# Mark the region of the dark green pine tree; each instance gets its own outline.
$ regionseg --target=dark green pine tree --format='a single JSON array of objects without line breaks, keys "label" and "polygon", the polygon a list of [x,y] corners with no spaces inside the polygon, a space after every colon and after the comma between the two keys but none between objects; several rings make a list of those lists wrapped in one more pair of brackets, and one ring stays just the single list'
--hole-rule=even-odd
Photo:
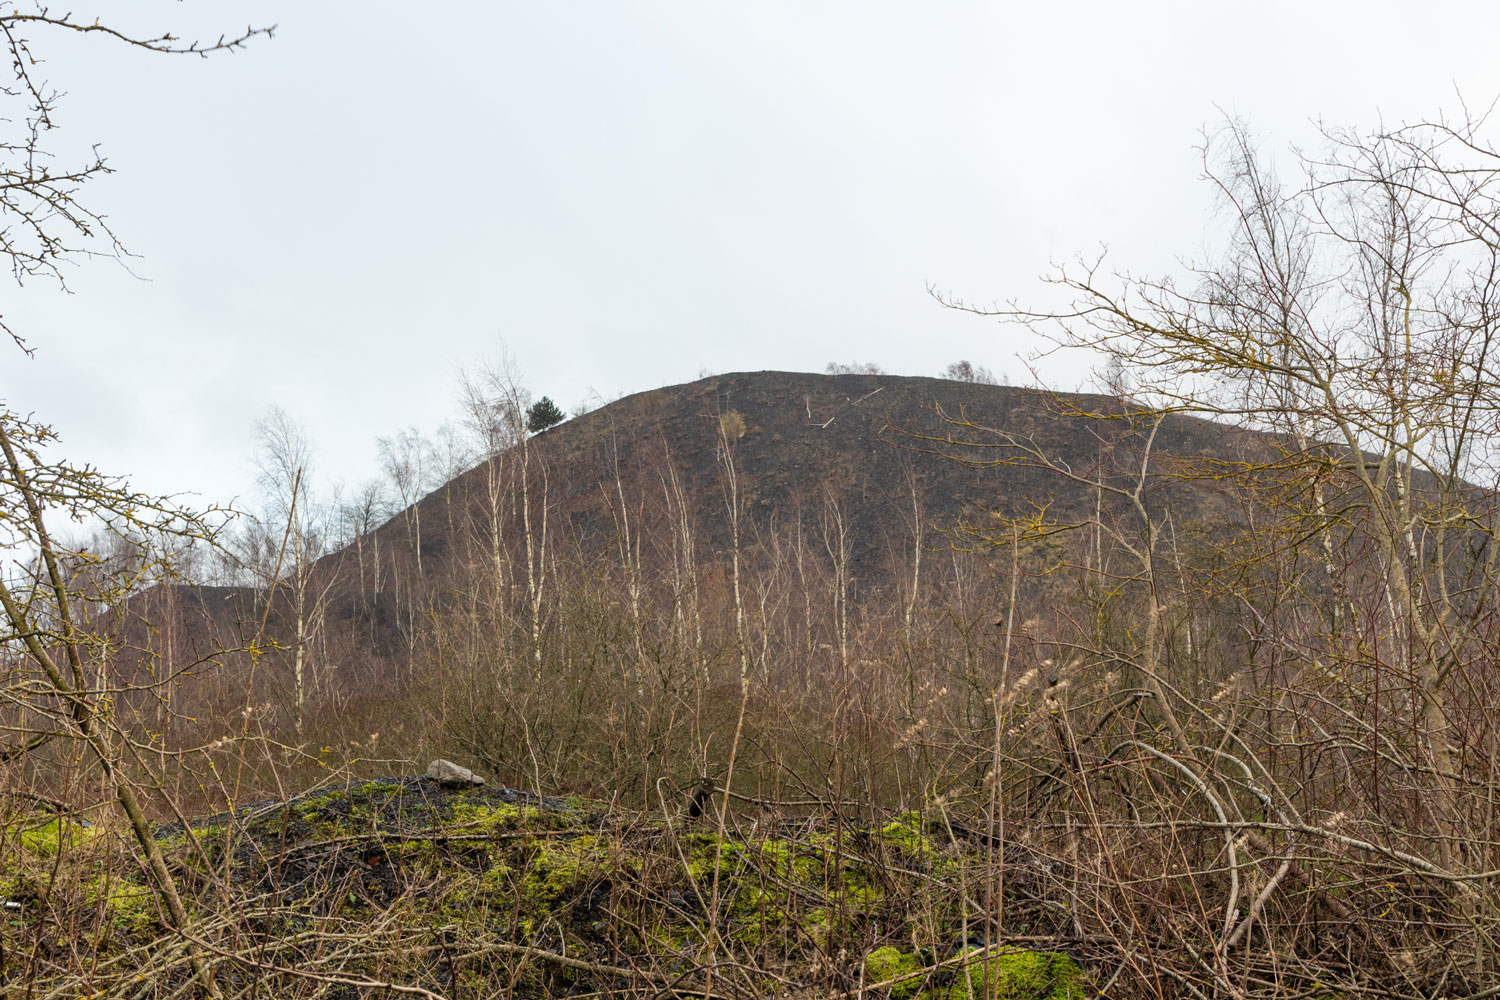
[{"label": "dark green pine tree", "polygon": [[565,415],[549,397],[543,396],[526,411],[527,429],[533,433],[539,433],[565,420]]}]

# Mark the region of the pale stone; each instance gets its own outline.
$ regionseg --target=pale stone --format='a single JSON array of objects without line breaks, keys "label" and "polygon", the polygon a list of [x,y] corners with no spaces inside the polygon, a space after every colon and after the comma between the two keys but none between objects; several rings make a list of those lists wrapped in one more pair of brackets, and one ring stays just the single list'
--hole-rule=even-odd
[{"label": "pale stone", "polygon": [[430,763],[426,772],[427,777],[446,787],[481,786],[485,785],[485,779],[468,769],[443,759],[437,759]]}]

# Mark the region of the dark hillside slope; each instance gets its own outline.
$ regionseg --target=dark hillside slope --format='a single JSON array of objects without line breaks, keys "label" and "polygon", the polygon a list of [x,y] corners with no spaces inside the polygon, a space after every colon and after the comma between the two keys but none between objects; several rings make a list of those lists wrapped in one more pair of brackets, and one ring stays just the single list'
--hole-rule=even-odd
[{"label": "dark hillside slope", "polygon": [[[737,412],[745,429],[733,448],[745,516],[756,527],[795,511],[816,512],[832,497],[842,509],[854,547],[862,557],[884,549],[893,533],[906,536],[915,483],[923,518],[932,526],[949,527],[981,507],[1019,518],[1047,506],[1050,519],[1071,520],[1088,515],[1095,497],[1003,448],[969,449],[956,442],[1002,443],[988,428],[1011,434],[1082,476],[1122,480],[1138,475],[1145,438],[1142,427],[1080,416],[1083,412],[1121,413],[1118,399],[916,377],[755,372],[718,376],[626,397],[532,438],[534,480],[546,476],[546,506],[571,541],[594,552],[616,540],[617,470],[627,495],[634,489],[661,495],[668,464],[675,468],[690,504],[700,512],[711,558],[729,545],[719,434],[720,417]],[[462,550],[454,525],[485,514],[485,494],[494,463],[485,463],[448,483],[378,530],[386,549],[411,553],[419,539],[423,575],[440,581],[449,561]],[[1154,438],[1157,466],[1188,457],[1237,462],[1270,454],[1264,437],[1196,418],[1171,415]],[[981,462],[1017,462],[990,468],[971,468],[954,457]],[[348,551],[328,557],[329,566],[348,563]]]},{"label": "dark hillside slope", "polygon": [[[440,608],[484,598],[508,628],[555,627],[559,616],[540,622],[562,588],[589,583],[619,595],[641,580],[636,600],[680,609],[689,577],[693,600],[725,600],[733,534],[727,501],[731,479],[721,451],[727,429],[740,511],[740,546],[746,570],[768,575],[795,550],[804,591],[811,562],[839,562],[838,577],[855,607],[895,594],[911,580],[914,549],[986,548],[985,534],[1006,535],[1000,516],[1068,524],[1096,516],[1096,506],[1129,524],[1119,502],[1057,472],[1129,485],[1138,479],[1150,428],[1130,419],[1100,420],[1085,413],[1123,414],[1119,399],[916,377],[758,372],[718,376],[629,396],[564,423],[456,477],[354,544],[321,560],[304,592],[303,642],[310,705],[338,706],[397,693],[425,677],[418,653]],[[197,685],[198,719],[221,719],[249,703],[269,705],[283,722],[291,691],[296,594],[284,583],[268,616],[256,591],[182,588],[142,596],[133,612],[153,630],[127,629],[137,653],[176,662],[246,645],[260,632],[283,647],[266,652],[250,699],[245,696],[246,658],[222,657]],[[1272,454],[1268,437],[1174,414],[1151,437],[1151,469],[1160,474],[1200,460],[1236,464]],[[1217,531],[1240,516],[1209,479],[1159,475],[1148,484],[1147,503],[1173,512],[1178,532]],[[1038,587],[1066,588],[1056,578]]]}]

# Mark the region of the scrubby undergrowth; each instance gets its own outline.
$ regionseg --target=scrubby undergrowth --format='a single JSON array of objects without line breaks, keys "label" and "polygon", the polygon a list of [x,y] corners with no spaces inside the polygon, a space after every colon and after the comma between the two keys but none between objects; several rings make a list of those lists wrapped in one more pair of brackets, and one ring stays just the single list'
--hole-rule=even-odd
[{"label": "scrubby undergrowth", "polygon": [[[396,993],[456,997],[865,995],[906,999],[1083,997],[1087,978],[1072,957],[1034,943],[1057,931],[1018,897],[1012,902],[1020,940],[987,934],[982,917],[963,906],[995,871],[981,847],[934,836],[938,828],[910,814],[865,822],[759,818],[727,830],[495,788],[456,792],[413,778],[350,785],[157,831],[193,909],[193,936],[225,996],[380,996]],[[0,986],[33,983],[37,996],[186,996],[194,990],[182,941],[167,931],[126,839],[110,829],[33,816],[9,819],[0,850],[0,897],[8,902],[0,935]]]}]

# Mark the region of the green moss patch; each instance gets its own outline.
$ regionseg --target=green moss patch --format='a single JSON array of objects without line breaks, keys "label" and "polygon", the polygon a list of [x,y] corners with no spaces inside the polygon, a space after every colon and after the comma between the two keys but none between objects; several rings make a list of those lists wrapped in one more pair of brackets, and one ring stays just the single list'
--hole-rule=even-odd
[{"label": "green moss patch", "polygon": [[55,855],[61,850],[65,851],[82,845],[97,834],[97,828],[87,826],[65,818],[57,818],[39,825],[21,826],[18,832],[18,840],[23,849],[35,855]]},{"label": "green moss patch", "polygon": [[892,980],[901,979],[886,988],[887,995],[893,1000],[912,1000],[923,985],[923,978],[917,975],[925,966],[917,955],[905,952],[893,946],[886,946],[871,952],[865,960],[865,978],[867,987]]},{"label": "green moss patch", "polygon": [[1027,951],[997,955],[966,968],[957,975],[944,996],[946,1000],[1083,1000],[1085,994],[1082,969],[1067,955],[1058,952]]}]

